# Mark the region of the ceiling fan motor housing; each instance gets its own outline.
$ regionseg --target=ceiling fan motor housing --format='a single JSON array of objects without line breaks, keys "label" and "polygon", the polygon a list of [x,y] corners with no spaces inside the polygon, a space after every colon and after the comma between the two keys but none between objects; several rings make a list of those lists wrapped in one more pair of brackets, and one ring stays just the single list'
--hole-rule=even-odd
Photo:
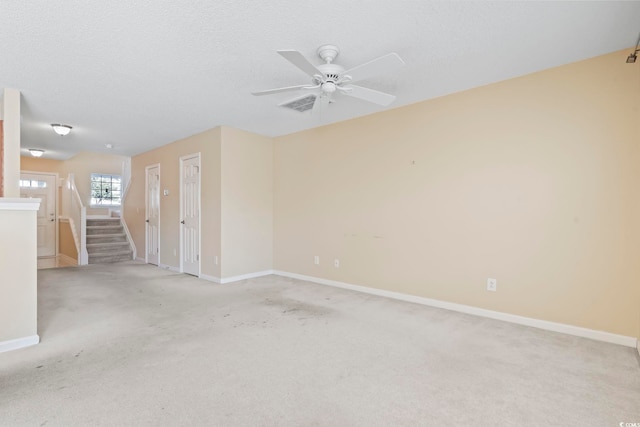
[{"label": "ceiling fan motor housing", "polygon": [[329,64],[323,64],[316,67],[324,74],[324,81],[328,81],[337,82],[345,71],[344,67],[336,64],[332,64],[328,63]]},{"label": "ceiling fan motor housing", "polygon": [[338,47],[334,45],[323,45],[318,48],[317,51],[318,56],[327,63],[331,63],[338,55],[340,51]]}]

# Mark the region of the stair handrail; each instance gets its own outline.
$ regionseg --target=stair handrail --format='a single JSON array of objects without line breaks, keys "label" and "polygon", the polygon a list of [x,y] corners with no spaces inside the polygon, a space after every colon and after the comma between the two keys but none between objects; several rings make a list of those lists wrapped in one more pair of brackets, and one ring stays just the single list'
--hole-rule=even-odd
[{"label": "stair handrail", "polygon": [[86,209],[78,192],[75,183],[75,178],[73,173],[69,173],[67,178],[65,187],[62,192],[63,202],[62,206],[63,210],[63,216],[68,219],[78,254],[78,265],[88,265],[88,254],[86,246]]}]

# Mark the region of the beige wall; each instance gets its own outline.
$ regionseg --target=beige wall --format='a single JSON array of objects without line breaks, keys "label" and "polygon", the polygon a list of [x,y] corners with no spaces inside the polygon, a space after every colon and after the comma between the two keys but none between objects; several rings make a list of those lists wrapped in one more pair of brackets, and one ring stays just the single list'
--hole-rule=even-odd
[{"label": "beige wall", "polygon": [[272,172],[273,155],[271,138],[229,128],[222,127],[198,134],[134,157],[132,161],[132,178],[130,190],[125,205],[125,217],[137,248],[139,258],[145,257],[145,167],[160,163],[161,189],[169,190],[169,196],[161,196],[160,232],[160,264],[179,269],[180,221],[179,157],[201,152],[201,202],[202,206],[201,219],[201,274],[215,278],[226,278],[272,269],[273,228],[272,185]]},{"label": "beige wall", "polygon": [[[638,123],[640,105],[638,68],[625,63],[627,50],[390,111],[274,139],[274,265],[276,269],[394,291],[631,336],[640,336],[639,202],[640,166]],[[498,292],[486,292],[487,277],[497,278]],[[321,265],[313,265],[313,255],[320,255]],[[340,259],[340,268],[333,268],[334,258]]]},{"label": "beige wall", "polygon": [[[24,171],[39,172],[59,173],[64,169],[63,165],[64,161],[60,160],[41,158],[37,158],[30,156],[20,156],[20,169]],[[60,178],[67,178],[64,176],[60,176]]]},{"label": "beige wall", "polygon": [[130,189],[126,199],[124,215],[137,249],[139,258],[145,258],[145,167],[155,164],[160,164],[160,182],[161,190],[169,190],[169,196],[160,195],[160,263],[179,269],[180,233],[180,193],[179,158],[190,154],[201,153],[201,251],[201,273],[215,277],[220,277],[220,264],[215,265],[214,256],[220,257],[220,154],[221,128],[216,128],[211,130],[189,137],[139,155],[132,158],[132,172]]},{"label": "beige wall", "polygon": [[37,305],[36,224],[36,210],[20,210],[24,208],[9,208],[7,204],[34,204],[29,200],[16,200],[0,198],[0,241],[4,242],[0,246],[0,350],[4,342],[30,337],[37,335]]},{"label": "beige wall", "polygon": [[221,196],[222,218],[222,277],[228,278],[272,269],[273,263],[272,253],[273,249],[273,143],[271,138],[227,127],[222,127],[222,177]]},{"label": "beige wall", "polygon": [[91,198],[90,189],[90,179],[92,173],[116,174],[121,176],[123,163],[129,158],[125,156],[85,152],[82,152],[69,159],[64,161],[61,173],[61,178],[66,178],[69,173],[74,173],[75,177],[76,187],[82,199],[83,204],[87,207],[87,215],[103,215],[108,214],[108,208],[92,208],[90,205]]},{"label": "beige wall", "polygon": [[77,261],[78,257],[78,252],[75,243],[70,225],[68,221],[59,221],[59,253],[67,256]]},{"label": "beige wall", "polygon": [[90,190],[90,179],[92,173],[100,173],[121,175],[123,162],[127,161],[128,157],[117,155],[86,152],[81,152],[67,160],[57,160],[24,156],[20,157],[20,166],[21,170],[40,172],[47,172],[58,173],[61,179],[66,179],[69,173],[73,173],[75,177],[76,187],[81,197],[83,203],[87,208],[87,215],[104,215],[108,214],[108,208],[91,208],[90,203],[91,199]]}]

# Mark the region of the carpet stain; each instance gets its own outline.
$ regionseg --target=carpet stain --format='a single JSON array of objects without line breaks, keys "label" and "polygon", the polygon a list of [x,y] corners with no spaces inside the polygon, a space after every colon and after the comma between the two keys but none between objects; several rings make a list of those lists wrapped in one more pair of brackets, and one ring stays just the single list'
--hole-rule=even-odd
[{"label": "carpet stain", "polygon": [[275,297],[271,298],[266,298],[263,303],[268,306],[273,306],[281,308],[281,313],[286,315],[289,314],[303,314],[308,317],[318,317],[330,314],[334,311],[333,310],[323,306],[306,303],[301,301],[282,297]]}]

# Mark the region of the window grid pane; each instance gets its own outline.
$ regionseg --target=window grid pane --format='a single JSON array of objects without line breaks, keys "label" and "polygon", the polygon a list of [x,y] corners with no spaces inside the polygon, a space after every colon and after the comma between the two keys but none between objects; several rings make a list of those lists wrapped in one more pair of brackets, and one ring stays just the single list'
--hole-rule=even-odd
[{"label": "window grid pane", "polygon": [[91,174],[91,205],[112,206],[119,206],[121,203],[121,177],[117,175],[99,174]]}]

